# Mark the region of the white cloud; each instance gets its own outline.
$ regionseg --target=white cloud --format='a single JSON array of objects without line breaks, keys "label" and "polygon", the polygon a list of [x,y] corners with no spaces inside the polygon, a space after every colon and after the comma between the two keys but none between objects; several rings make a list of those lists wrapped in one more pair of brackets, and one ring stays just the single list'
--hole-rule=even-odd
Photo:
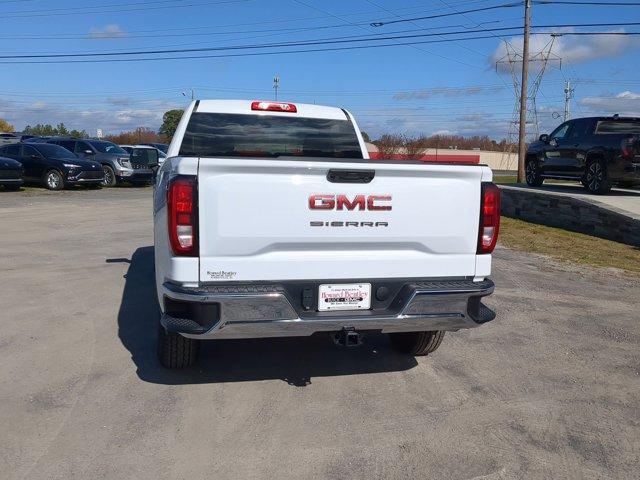
[{"label": "white cloud", "polygon": [[440,129],[430,134],[433,136],[444,136],[453,135],[457,133],[457,132],[446,129]]},{"label": "white cloud", "polygon": [[[634,37],[610,34],[612,35],[584,36],[571,36],[571,35],[556,37],[551,51],[552,55],[550,61],[558,66],[561,58],[562,63],[581,63],[599,59],[619,56],[640,47],[640,40]],[[544,34],[533,34],[530,38],[530,51],[532,56],[545,50],[551,40],[551,36]],[[502,41],[489,59],[492,66],[507,57],[507,48]],[[508,40],[515,52],[520,56],[523,48],[523,37],[515,37]],[[508,71],[508,63],[498,63],[498,68],[502,71]],[[622,33],[624,29],[610,30],[609,33]],[[574,29],[565,29],[564,32],[571,33]]]},{"label": "white cloud", "polygon": [[118,25],[114,24],[109,24],[102,28],[98,27],[92,27],[89,32],[88,38],[95,39],[105,39],[122,38],[128,36],[128,33],[122,30]]},{"label": "white cloud", "polygon": [[162,121],[162,116],[165,111],[175,108],[183,108],[184,105],[169,101],[162,100],[145,102],[144,108],[127,107],[114,108],[112,103],[107,102],[104,106],[90,107],[68,107],[63,104],[35,101],[27,105],[7,100],[0,100],[0,117],[4,118],[21,130],[25,125],[46,124],[55,124],[62,122],[70,129],[83,129],[89,132],[94,132],[98,127],[107,132],[114,133],[135,128],[141,126],[158,129]]},{"label": "white cloud", "polygon": [[640,93],[636,93],[629,91],[624,91],[615,95],[609,94],[603,94],[598,96],[586,97],[580,100],[579,103],[582,107],[586,107],[590,111],[595,114],[608,115],[618,113],[628,115],[640,115]]}]

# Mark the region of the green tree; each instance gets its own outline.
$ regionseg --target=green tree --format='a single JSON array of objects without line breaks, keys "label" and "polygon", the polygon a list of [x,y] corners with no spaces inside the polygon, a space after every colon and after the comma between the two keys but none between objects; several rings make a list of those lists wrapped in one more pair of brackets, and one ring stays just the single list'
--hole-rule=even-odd
[{"label": "green tree", "polygon": [[69,135],[69,131],[68,130],[65,126],[64,123],[60,122],[56,127],[57,135],[65,136]]},{"label": "green tree", "polygon": [[14,126],[9,123],[5,120],[0,118],[0,132],[3,132],[10,133],[14,131]]},{"label": "green tree", "polygon": [[170,140],[173,136],[184,111],[185,110],[179,109],[174,109],[168,111],[164,113],[163,118],[163,122],[158,132],[159,134],[164,136]]},{"label": "green tree", "polygon": [[69,131],[68,135],[74,138],[88,138],[89,136],[85,130],[84,129],[82,130],[72,129],[74,130]]}]

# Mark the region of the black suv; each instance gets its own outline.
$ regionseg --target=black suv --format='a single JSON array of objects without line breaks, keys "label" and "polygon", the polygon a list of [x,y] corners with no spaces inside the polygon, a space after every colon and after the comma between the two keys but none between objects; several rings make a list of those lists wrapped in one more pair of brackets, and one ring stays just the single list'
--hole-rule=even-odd
[{"label": "black suv", "polygon": [[59,190],[70,185],[85,185],[97,187],[102,183],[104,174],[100,163],[80,158],[75,154],[60,146],[43,143],[17,143],[0,147],[0,156],[7,157],[20,162],[24,169],[24,180],[41,183],[50,190]]},{"label": "black suv", "polygon": [[572,119],[560,125],[549,135],[541,135],[539,140],[530,145],[527,153],[525,166],[527,183],[531,186],[540,186],[545,179],[563,179],[580,181],[588,191],[598,194],[606,194],[615,183],[623,186],[640,185],[640,118],[596,117]]}]

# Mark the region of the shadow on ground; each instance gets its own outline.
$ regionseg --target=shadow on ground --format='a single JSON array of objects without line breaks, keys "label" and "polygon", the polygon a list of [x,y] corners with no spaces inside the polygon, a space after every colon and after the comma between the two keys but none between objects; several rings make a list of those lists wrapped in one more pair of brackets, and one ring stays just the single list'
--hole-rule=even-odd
[{"label": "shadow on ground", "polygon": [[[130,261],[118,316],[119,336],[124,346],[128,349],[137,368],[137,374],[144,381],[163,384],[183,384],[229,382],[280,379],[294,386],[307,386],[314,377],[360,374],[409,370],[418,364],[413,357],[399,354],[392,350],[386,335],[372,333],[366,336],[363,346],[351,349],[335,346],[328,334],[320,334],[310,337],[267,339],[204,341],[197,366],[182,370],[167,370],[159,365],[156,355],[156,344],[158,320],[158,308],[155,288],[153,247],[143,247],[136,250]],[[110,263],[119,262],[128,263],[127,259],[106,259]]]}]

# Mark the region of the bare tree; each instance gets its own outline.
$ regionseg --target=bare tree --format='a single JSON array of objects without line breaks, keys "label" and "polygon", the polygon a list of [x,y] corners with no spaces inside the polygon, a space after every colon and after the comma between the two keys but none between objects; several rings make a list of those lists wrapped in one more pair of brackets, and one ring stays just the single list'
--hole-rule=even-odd
[{"label": "bare tree", "polygon": [[380,154],[385,157],[396,155],[401,153],[405,143],[404,135],[394,134],[384,134],[377,140],[374,143],[377,147]]}]

